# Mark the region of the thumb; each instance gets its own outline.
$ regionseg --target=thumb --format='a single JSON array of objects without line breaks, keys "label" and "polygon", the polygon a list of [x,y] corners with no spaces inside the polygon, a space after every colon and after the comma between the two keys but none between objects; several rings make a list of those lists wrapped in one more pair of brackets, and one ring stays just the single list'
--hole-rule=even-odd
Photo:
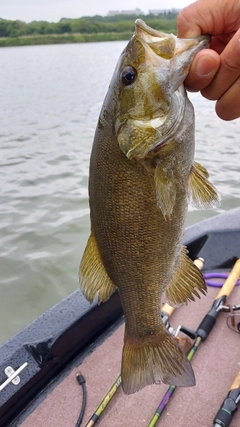
[{"label": "thumb", "polygon": [[217,72],[220,65],[220,57],[217,53],[212,50],[208,49],[209,50],[203,50],[199,52],[196,56],[193,61],[188,75],[185,81],[186,88],[190,91],[200,91],[206,88],[212,81]]}]

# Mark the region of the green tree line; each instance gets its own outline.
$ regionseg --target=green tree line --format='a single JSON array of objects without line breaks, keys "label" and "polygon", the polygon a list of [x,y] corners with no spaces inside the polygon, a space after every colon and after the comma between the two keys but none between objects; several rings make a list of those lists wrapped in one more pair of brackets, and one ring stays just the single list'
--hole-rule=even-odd
[{"label": "green tree line", "polygon": [[[132,15],[100,16],[97,15],[92,17],[84,17],[77,19],[70,19],[62,18],[58,23],[54,23],[45,21],[35,21],[28,23],[19,20],[13,21],[0,18],[0,46],[28,44],[34,44],[34,39],[37,44],[43,43],[74,42],[102,40],[125,39],[129,38],[134,30],[134,23],[137,17]],[[177,14],[174,10],[171,12],[164,13],[157,16],[153,15],[145,15],[137,16],[144,20],[148,24],[155,29],[175,33],[176,31],[176,20]],[[20,42],[19,38],[26,38],[26,40]],[[61,36],[58,40],[57,36]]]}]

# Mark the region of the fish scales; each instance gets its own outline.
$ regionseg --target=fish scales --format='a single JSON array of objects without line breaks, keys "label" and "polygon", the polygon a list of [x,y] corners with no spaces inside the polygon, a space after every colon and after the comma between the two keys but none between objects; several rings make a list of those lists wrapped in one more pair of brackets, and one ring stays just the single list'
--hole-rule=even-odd
[{"label": "fish scales", "polygon": [[[162,323],[160,312],[161,297],[165,289],[170,304],[182,304],[205,292],[205,284],[200,273],[187,257],[181,243],[187,211],[190,181],[197,199],[208,205],[217,200],[218,196],[213,186],[209,183],[205,169],[194,165],[194,114],[192,105],[188,99],[182,84],[194,53],[206,45],[203,38],[186,43],[185,47],[180,46],[180,55],[186,55],[186,51],[190,50],[189,57],[182,59],[180,76],[174,77],[170,61],[176,57],[176,38],[153,30],[141,20],[137,20],[135,34],[122,54],[117,65],[99,117],[90,160],[89,183],[89,196],[91,227],[91,235],[80,265],[80,282],[83,293],[91,302],[97,294],[100,302],[106,300],[118,287],[125,317],[125,333],[121,374],[124,393],[132,393],[149,384],[163,382],[180,386],[190,386],[196,383],[190,363]],[[208,187],[208,196],[197,187]]]},{"label": "fish scales", "polygon": [[[186,189],[180,185],[177,203],[171,221],[166,222],[163,216],[159,214],[159,209],[156,204],[155,187],[153,178],[143,166],[134,161],[129,165],[129,161],[119,149],[117,139],[113,140],[112,133],[108,136],[106,130],[101,132],[98,128],[92,153],[90,173],[90,192],[91,222],[93,231],[99,246],[103,263],[113,283],[119,288],[125,311],[136,313],[136,328],[141,329],[140,319],[143,315],[147,316],[154,311],[159,324],[159,307],[162,288],[166,286],[170,279],[177,255],[175,248],[177,244],[181,250],[182,231],[187,205],[180,200],[185,196]],[[111,143],[111,149],[108,156],[115,161],[110,161],[103,155]],[[122,296],[121,292],[121,285],[123,280],[127,285]],[[142,311],[141,297],[145,303],[145,310]],[[147,303],[148,288],[151,292]],[[115,117],[109,117],[110,123]],[[135,306],[133,312],[130,306]]]}]

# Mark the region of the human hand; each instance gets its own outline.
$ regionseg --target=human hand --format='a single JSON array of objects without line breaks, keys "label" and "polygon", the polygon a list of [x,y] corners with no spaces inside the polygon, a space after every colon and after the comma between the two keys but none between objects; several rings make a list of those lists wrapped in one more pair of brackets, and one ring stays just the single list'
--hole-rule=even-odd
[{"label": "human hand", "polygon": [[199,0],[180,11],[177,23],[178,33],[178,37],[194,37],[204,34],[210,34],[212,38],[210,49],[200,51],[193,60],[189,73],[185,81],[186,88],[191,91],[200,91],[204,97],[210,100],[216,100],[216,112],[219,117],[224,120],[232,120],[240,117],[240,13],[240,0]]}]

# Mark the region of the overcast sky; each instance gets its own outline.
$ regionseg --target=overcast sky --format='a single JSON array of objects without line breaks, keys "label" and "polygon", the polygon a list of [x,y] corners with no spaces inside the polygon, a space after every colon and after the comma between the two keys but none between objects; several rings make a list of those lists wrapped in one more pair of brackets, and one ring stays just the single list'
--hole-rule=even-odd
[{"label": "overcast sky", "polygon": [[109,10],[134,10],[135,8],[139,8],[145,13],[152,9],[181,8],[193,2],[193,0],[123,0],[119,1],[107,0],[0,0],[0,18],[14,20],[18,19],[26,22],[30,22],[34,20],[44,20],[52,22],[58,22],[62,17],[71,18],[77,18],[83,16],[92,16],[97,14],[102,15],[106,15]]}]

